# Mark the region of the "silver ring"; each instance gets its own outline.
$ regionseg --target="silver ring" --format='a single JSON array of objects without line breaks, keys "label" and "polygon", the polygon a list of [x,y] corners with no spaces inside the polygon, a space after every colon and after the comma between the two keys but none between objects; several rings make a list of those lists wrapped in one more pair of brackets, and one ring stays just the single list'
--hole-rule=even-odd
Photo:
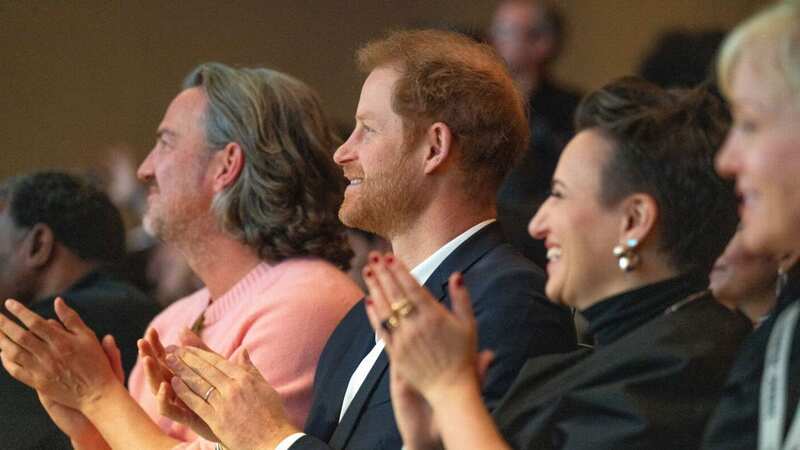
[{"label": "silver ring", "polygon": [[203,397],[204,401],[206,401],[207,402],[209,398],[212,393],[216,388],[213,386],[211,386],[204,395]]}]

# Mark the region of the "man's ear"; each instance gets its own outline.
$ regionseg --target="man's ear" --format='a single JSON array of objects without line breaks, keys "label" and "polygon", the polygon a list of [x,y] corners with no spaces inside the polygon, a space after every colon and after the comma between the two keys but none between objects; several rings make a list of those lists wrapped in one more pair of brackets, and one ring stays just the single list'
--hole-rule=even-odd
[{"label": "man's ear", "polygon": [[238,143],[232,142],[226,145],[222,150],[217,151],[213,157],[215,160],[215,171],[213,175],[213,186],[216,193],[224,190],[236,182],[243,168],[245,160],[245,156],[242,148]]},{"label": "man's ear", "polygon": [[623,217],[621,225],[621,236],[620,243],[634,238],[638,242],[644,241],[655,229],[659,213],[658,204],[652,196],[642,193],[637,193],[630,196],[623,200],[622,207]]},{"label": "man's ear", "polygon": [[442,122],[436,122],[428,127],[423,142],[426,148],[426,154],[424,168],[426,174],[432,173],[440,167],[447,161],[453,145],[453,136],[449,126]]},{"label": "man's ear", "polygon": [[28,267],[37,269],[46,266],[52,258],[54,253],[54,249],[56,244],[54,234],[52,230],[48,225],[41,223],[37,223],[30,230],[22,243],[23,246],[25,262]]}]

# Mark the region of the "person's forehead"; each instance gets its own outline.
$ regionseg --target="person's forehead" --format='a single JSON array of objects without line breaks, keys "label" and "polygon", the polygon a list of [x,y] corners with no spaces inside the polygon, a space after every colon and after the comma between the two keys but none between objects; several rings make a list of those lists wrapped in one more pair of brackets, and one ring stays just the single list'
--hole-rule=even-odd
[{"label": "person's forehead", "polygon": [[534,3],[516,2],[508,2],[499,7],[494,17],[494,25],[521,25],[529,27],[539,26],[543,16],[543,12],[540,6]]},{"label": "person's forehead", "polygon": [[399,72],[393,68],[387,67],[379,67],[372,71],[364,82],[356,113],[357,118],[374,117],[385,111],[387,107],[391,108],[391,100],[395,83],[399,77]]}]

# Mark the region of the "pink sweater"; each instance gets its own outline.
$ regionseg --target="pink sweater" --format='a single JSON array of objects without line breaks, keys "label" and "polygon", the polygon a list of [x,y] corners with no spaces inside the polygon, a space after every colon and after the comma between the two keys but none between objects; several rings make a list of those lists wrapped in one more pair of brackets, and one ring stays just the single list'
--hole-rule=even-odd
[{"label": "pink sweater", "polygon": [[[347,275],[325,261],[311,258],[295,258],[271,267],[264,262],[255,268],[224,295],[212,302],[205,313],[205,324],[201,336],[207,346],[230,360],[246,347],[254,364],[281,396],[292,423],[301,428],[310,409],[312,386],[318,358],[330,334],[349,309],[362,297],[362,293]],[[129,392],[167,435],[190,444],[180,448],[213,449],[213,444],[197,436],[187,427],[159,415],[156,402],[147,385],[142,364],[138,361],[129,378]],[[178,334],[184,327],[190,327],[208,305],[209,293],[207,289],[203,289],[169,306],[149,325],[157,330],[165,346],[178,343]]]}]

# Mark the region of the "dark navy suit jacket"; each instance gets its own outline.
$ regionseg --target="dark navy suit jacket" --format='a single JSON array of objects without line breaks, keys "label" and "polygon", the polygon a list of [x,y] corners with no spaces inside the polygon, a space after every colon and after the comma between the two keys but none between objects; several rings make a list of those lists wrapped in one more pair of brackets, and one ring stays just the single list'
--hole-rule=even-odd
[{"label": "dark navy suit jacket", "polygon": [[[515,251],[503,238],[498,225],[494,222],[476,233],[449,255],[427,280],[425,287],[449,308],[450,301],[447,291],[448,278],[454,271],[460,271],[470,292],[478,325],[480,348],[495,351],[495,360],[488,372],[483,393],[487,405],[492,409],[502,397],[529,356],[568,351],[575,348],[575,331],[569,312],[549,302],[543,295],[544,275],[538,267]],[[395,421],[390,398],[388,362],[386,352],[380,355],[340,422],[339,417],[345,391],[351,377],[358,365],[375,344],[375,335],[368,321],[363,302],[358,302],[337,327],[321,355],[315,377],[313,403],[304,429],[307,434],[292,445],[291,450],[329,449],[368,450],[401,449],[402,443]]]}]

